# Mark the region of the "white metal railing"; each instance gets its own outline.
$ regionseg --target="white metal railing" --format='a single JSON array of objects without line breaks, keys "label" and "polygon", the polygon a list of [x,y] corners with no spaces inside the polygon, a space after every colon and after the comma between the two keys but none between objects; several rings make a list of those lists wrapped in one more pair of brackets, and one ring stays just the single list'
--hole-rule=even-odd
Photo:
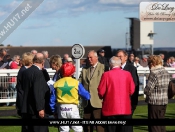
[{"label": "white metal railing", "polygon": [[[17,92],[15,88],[16,84],[16,77],[18,73],[19,69],[2,69],[4,70],[0,70],[0,103],[7,103],[16,102],[16,92]],[[50,77],[53,78],[51,77],[55,74],[55,70],[53,70],[50,68],[46,70],[48,71],[46,72],[48,72]]]},{"label": "white metal railing", "polygon": [[[139,76],[140,85],[140,89],[141,89],[143,90],[139,90],[139,94],[144,94],[144,89],[146,85],[146,82],[148,75],[150,72],[149,68],[138,67],[137,70],[137,72]],[[170,74],[175,74],[175,68],[169,67],[165,67],[165,68],[168,72]],[[144,97],[146,97],[145,94]]]},{"label": "white metal railing", "polygon": [[[16,90],[12,88],[16,85],[16,81],[15,79],[18,73],[18,69],[7,69],[9,70],[5,69],[7,70],[0,70],[0,103],[15,102],[16,102]],[[144,94],[143,91],[146,85],[146,78],[150,72],[149,69],[150,68],[138,68],[137,70],[139,77],[140,83],[140,87],[139,94]],[[164,68],[171,74],[175,73],[175,68]],[[55,70],[49,69],[47,69],[48,72],[51,78],[55,73]],[[13,81],[9,81],[9,80],[13,78]]]}]

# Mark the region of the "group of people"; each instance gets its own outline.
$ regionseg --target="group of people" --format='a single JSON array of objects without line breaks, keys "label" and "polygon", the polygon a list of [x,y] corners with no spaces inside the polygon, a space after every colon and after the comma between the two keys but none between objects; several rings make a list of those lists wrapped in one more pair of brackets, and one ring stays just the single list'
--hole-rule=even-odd
[{"label": "group of people", "polygon": [[[133,64],[136,68],[141,67],[148,67],[148,55],[142,55],[142,58],[141,59],[138,57],[133,54],[135,53],[130,53],[129,56],[128,61]],[[175,58],[172,56],[167,58],[165,62],[165,55],[161,53],[158,55],[161,57],[162,61],[164,67],[175,67]]]},{"label": "group of people", "polygon": [[[0,50],[0,70],[7,69],[20,69],[23,65],[22,59],[21,59],[20,55],[15,55],[11,58],[10,54],[8,54],[8,50],[4,48],[3,48],[1,49]],[[1,80],[5,81],[4,82],[0,89],[4,94],[3,94],[1,98],[16,98],[16,86],[17,78],[15,77],[1,77]],[[48,51],[42,51],[42,53],[44,56],[44,68],[50,68],[50,65],[48,57],[49,56]],[[6,104],[2,104],[0,105],[5,105],[9,106],[10,105],[15,105],[15,103],[4,103]],[[30,53],[34,55],[38,52],[35,50],[30,51]],[[8,83],[5,83],[6,82]]]},{"label": "group of people", "polygon": [[[121,119],[131,119],[138,102],[138,88],[139,82],[137,72],[134,66],[127,62],[127,54],[125,51],[121,50],[113,57],[109,60],[109,64],[110,70],[106,68],[104,64],[101,64],[98,60],[98,56],[96,51],[92,50],[88,52],[87,59],[88,65],[82,69],[81,75],[78,80],[74,79],[72,76],[75,71],[75,67],[73,63],[68,62],[63,62],[61,57],[58,55],[54,55],[50,57],[50,65],[56,72],[51,81],[47,72],[44,68],[44,55],[41,53],[36,53],[35,55],[29,52],[23,54],[22,59],[23,65],[20,69],[17,78],[17,99],[16,103],[19,115],[24,119],[39,119],[48,118],[49,115],[53,114],[57,118],[61,119],[80,118],[78,107],[79,101],[79,96],[83,97],[82,103],[85,107],[83,117],[85,119]],[[118,130],[131,132],[133,130],[132,126],[126,126],[119,128],[115,126],[103,126],[99,125],[95,126],[97,132],[109,131],[110,132]],[[22,131],[38,131],[47,132],[49,127],[45,126],[22,126]],[[86,126],[80,127],[82,126],[72,126],[71,128],[75,131],[80,131],[89,132],[94,130],[94,126]],[[69,131],[69,126],[59,126],[59,131]],[[121,95],[116,97],[116,94]],[[117,79],[115,76],[119,75]]]},{"label": "group of people", "polygon": [[[79,119],[80,115],[78,107],[80,96],[82,99],[81,105],[84,105],[84,110],[83,119],[107,119],[105,120],[131,119],[138,104],[139,84],[139,78],[137,72],[137,68],[129,60],[128,62],[129,56],[125,50],[119,50],[114,56],[109,59],[109,61],[104,59],[104,52],[103,48],[100,52],[102,57],[101,61],[96,51],[92,50],[88,51],[87,56],[87,65],[83,67],[78,81],[72,76],[75,72],[75,67],[72,59],[68,59],[69,57],[62,59],[61,55],[54,55],[49,58],[49,66],[56,71],[52,79],[51,80],[44,66],[45,64],[45,57],[43,53],[35,53],[27,52],[23,54],[21,59],[22,63],[22,66],[19,71],[17,77],[17,96],[16,105],[18,112],[22,119],[40,119],[49,118],[49,115],[54,115],[55,118],[62,119]],[[163,66],[163,62],[160,55],[152,55],[147,58],[148,67],[150,68],[150,74],[148,78],[148,82],[144,90],[146,97],[146,101],[148,104],[148,119],[160,119],[164,118],[168,101],[167,93],[168,91],[168,85],[170,78],[168,73]],[[86,132],[91,132],[95,128],[97,132],[133,132],[133,126],[122,126],[108,125],[104,126],[100,125],[84,125],[82,126],[73,126],[71,127],[74,131],[79,132],[83,131]],[[22,126],[22,132],[48,132],[48,126]],[[149,132],[166,132],[165,127],[161,126],[149,126]],[[63,132],[69,131],[69,126],[59,126],[59,130]]]}]

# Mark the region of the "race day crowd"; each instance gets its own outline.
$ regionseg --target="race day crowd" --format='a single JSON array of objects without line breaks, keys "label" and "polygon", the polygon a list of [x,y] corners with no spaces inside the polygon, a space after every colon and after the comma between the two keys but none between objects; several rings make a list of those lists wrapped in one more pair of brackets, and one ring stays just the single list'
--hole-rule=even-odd
[{"label": "race day crowd", "polygon": [[[154,55],[143,55],[141,59],[132,53],[128,54],[125,50],[118,50],[116,54],[109,59],[105,57],[105,50],[101,49],[98,51],[92,50],[88,51],[86,58],[86,65],[81,66],[82,70],[78,80],[75,77],[75,63],[74,58],[70,57],[66,52],[62,58],[59,54],[49,56],[48,51],[39,52],[35,50],[23,53],[22,56],[18,55],[14,55],[12,58],[6,49],[0,49],[0,70],[7,69],[19,69],[17,77],[11,77],[9,81],[16,82],[16,85],[9,85],[10,89],[14,89],[17,91],[15,103],[8,103],[4,105],[15,105],[19,116],[23,119],[48,119],[51,114],[56,119],[81,119],[78,104],[83,105],[83,119],[105,119],[107,120],[132,119],[134,112],[137,109],[139,92],[139,76],[138,78],[137,68],[142,67],[149,67],[150,71],[144,93],[146,96],[145,101],[148,105],[148,119],[164,119],[168,102],[168,86],[171,78],[174,78],[175,76],[169,74],[165,67],[175,67],[175,58],[171,57],[164,61],[164,54]],[[71,129],[76,132],[92,132],[95,128],[97,132],[133,132],[133,126],[101,125],[91,125],[65,126],[58,125],[58,131],[63,132],[67,132]],[[24,125],[20,128],[22,132],[49,132],[48,126],[36,126]],[[165,126],[154,126],[148,125],[148,132],[166,132]],[[52,79],[50,78],[46,68],[51,68],[56,71]]]}]

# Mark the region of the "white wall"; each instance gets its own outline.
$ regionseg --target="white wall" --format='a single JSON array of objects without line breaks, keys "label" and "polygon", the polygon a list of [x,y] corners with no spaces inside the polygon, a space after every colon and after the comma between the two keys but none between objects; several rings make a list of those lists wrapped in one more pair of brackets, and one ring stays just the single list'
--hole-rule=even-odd
[{"label": "white wall", "polygon": [[149,45],[154,43],[152,38],[151,40],[150,37],[147,35],[152,31],[153,34],[154,32],[154,26],[153,22],[144,22],[140,21],[140,44],[143,45],[147,45],[145,44]]}]

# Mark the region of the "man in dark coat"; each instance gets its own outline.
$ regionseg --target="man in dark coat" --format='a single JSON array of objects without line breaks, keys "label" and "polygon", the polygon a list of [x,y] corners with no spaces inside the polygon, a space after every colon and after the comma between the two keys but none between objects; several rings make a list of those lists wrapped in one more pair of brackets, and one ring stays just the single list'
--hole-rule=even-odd
[{"label": "man in dark coat", "polygon": [[[116,55],[118,58],[119,56],[122,62],[121,68],[124,70],[129,71],[131,73],[133,80],[135,84],[135,90],[132,96],[131,97],[131,101],[132,111],[131,118],[133,114],[135,109],[136,109],[136,107],[138,103],[139,87],[139,78],[138,76],[136,67],[134,67],[131,63],[127,62],[128,58],[128,56],[127,52],[123,50],[119,50]],[[125,131],[132,132],[133,132],[133,128],[132,126],[127,128],[129,128],[129,129]]]},{"label": "man in dark coat", "polygon": [[[33,63],[34,63],[31,67],[23,71],[22,78],[22,84],[23,96],[23,100],[22,105],[21,112],[24,118],[29,119],[40,119],[47,118],[50,111],[49,112],[49,107],[50,91],[46,81],[44,75],[42,71],[44,64],[44,57],[42,53],[37,53],[33,59]],[[48,126],[28,126],[28,130],[34,132],[48,132]]]}]

